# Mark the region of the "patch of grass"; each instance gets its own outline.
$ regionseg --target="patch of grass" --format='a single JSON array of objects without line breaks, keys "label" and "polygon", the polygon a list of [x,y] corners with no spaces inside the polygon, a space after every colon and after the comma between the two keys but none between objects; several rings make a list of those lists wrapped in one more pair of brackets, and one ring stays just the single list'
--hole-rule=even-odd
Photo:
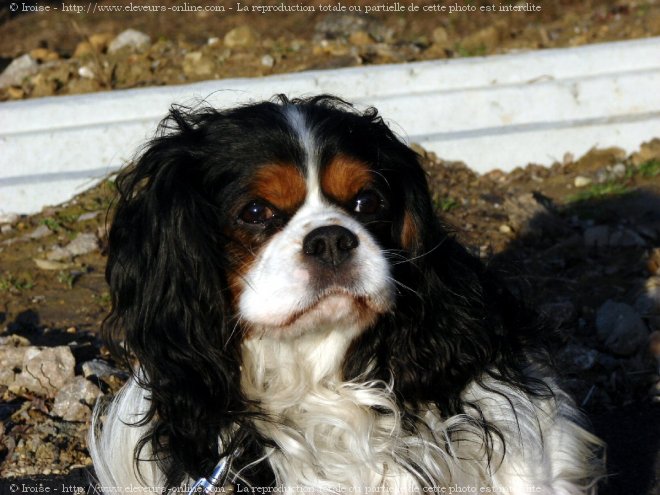
[{"label": "patch of grass", "polygon": [[0,292],[19,291],[28,290],[33,288],[35,284],[30,277],[19,277],[15,276],[9,272],[5,272],[0,278]]},{"label": "patch of grass", "polygon": [[57,219],[53,218],[43,218],[40,223],[46,226],[53,232],[57,232],[61,230],[63,226],[62,225]]},{"label": "patch of grass", "polygon": [[580,202],[597,199],[605,197],[625,194],[630,192],[632,190],[627,186],[619,182],[610,181],[600,184],[594,184],[584,190],[572,195],[567,198],[567,202],[571,203]]},{"label": "patch of grass", "polygon": [[660,160],[654,159],[655,160],[650,160],[642,164],[637,168],[636,173],[642,176],[647,178],[654,177],[660,175]]},{"label": "patch of grass", "polygon": [[442,199],[439,205],[441,210],[446,213],[449,212],[459,206],[459,204],[455,199],[450,197],[447,197]]},{"label": "patch of grass", "polygon": [[59,282],[65,285],[70,289],[72,289],[75,283],[79,276],[77,274],[67,271],[60,271],[58,274],[57,279]]},{"label": "patch of grass", "polygon": [[471,57],[482,56],[486,55],[487,50],[485,44],[482,44],[476,47],[471,48],[467,48],[459,43],[455,45],[454,50],[460,57]]}]

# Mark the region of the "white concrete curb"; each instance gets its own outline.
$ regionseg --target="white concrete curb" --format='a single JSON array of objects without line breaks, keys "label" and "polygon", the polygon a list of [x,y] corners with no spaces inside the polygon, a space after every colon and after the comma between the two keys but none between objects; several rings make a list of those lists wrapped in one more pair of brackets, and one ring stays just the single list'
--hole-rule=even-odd
[{"label": "white concrete curb", "polygon": [[231,79],[176,86],[117,91],[77,96],[53,97],[0,104],[0,212],[37,212],[45,205],[63,202],[131,159],[139,145],[152,135],[157,124],[172,103],[195,104],[202,99],[221,108],[282,93],[292,96],[332,93],[363,106],[375,105],[397,132],[411,142],[418,142],[445,159],[462,160],[480,173],[497,167],[506,170],[532,162],[546,165],[561,158],[566,151],[578,156],[594,147],[619,146],[631,152],[643,142],[660,135],[660,38],[477,58],[307,72],[252,79]]}]

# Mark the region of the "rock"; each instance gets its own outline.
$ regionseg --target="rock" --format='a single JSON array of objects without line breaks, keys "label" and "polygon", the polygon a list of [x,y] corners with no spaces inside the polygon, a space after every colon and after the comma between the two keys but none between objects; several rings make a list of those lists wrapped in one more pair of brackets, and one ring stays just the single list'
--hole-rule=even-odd
[{"label": "rock", "polygon": [[224,35],[224,42],[225,46],[231,48],[252,46],[258,42],[258,35],[247,25],[242,25],[231,30]]},{"label": "rock", "polygon": [[103,360],[97,359],[93,359],[82,364],[82,370],[83,374],[86,378],[95,377],[104,381],[113,380],[117,379],[123,381],[128,378],[128,374],[125,372],[112,366]]},{"label": "rock", "polygon": [[536,236],[544,234],[550,234],[554,235],[566,233],[567,227],[554,211],[554,207],[550,199],[538,193],[527,193],[514,197],[507,197],[504,201],[502,208],[509,218],[508,225],[520,235],[525,235]]},{"label": "rock", "polygon": [[33,239],[31,240],[40,239],[47,236],[51,234],[53,232],[44,224],[38,226],[35,230],[26,236],[25,235],[26,240]]},{"label": "rock", "polygon": [[260,61],[261,65],[268,68],[272,68],[275,64],[275,60],[272,55],[267,54],[262,57]]},{"label": "rock", "polygon": [[69,263],[65,263],[58,261],[46,260],[35,258],[33,260],[37,267],[43,270],[64,270],[70,267]]},{"label": "rock", "polygon": [[643,291],[637,298],[634,304],[634,308],[646,319],[653,330],[660,329],[660,277],[656,276],[648,278]]},{"label": "rock", "polygon": [[350,44],[357,46],[364,46],[372,44],[374,40],[370,36],[366,31],[359,30],[351,33],[348,39]]},{"label": "rock", "polygon": [[14,393],[20,393],[22,389],[41,395],[52,397],[68,382],[73,379],[74,375],[75,360],[69,346],[62,346],[47,348],[31,346],[26,348],[21,366],[21,371],[15,377],[14,381],[9,386],[9,390]]},{"label": "rock", "polygon": [[586,371],[592,369],[596,363],[599,353],[597,351],[578,344],[573,344],[569,344],[557,354],[557,360],[562,369],[568,368],[568,371]]},{"label": "rock", "polygon": [[77,220],[78,222],[82,222],[94,219],[102,212],[99,211],[95,211],[86,213],[80,215]]},{"label": "rock", "polygon": [[20,373],[29,344],[29,341],[19,336],[12,335],[0,338],[0,385],[8,386],[14,383],[17,373]]},{"label": "rock", "polygon": [[114,34],[106,32],[104,33],[98,33],[94,34],[89,37],[89,42],[92,47],[99,52],[105,51],[114,38]]},{"label": "rock", "polygon": [[655,358],[660,367],[660,330],[655,330],[657,331],[653,331],[649,337],[649,351],[651,355]]},{"label": "rock", "polygon": [[565,301],[554,302],[542,304],[538,309],[539,313],[552,323],[556,327],[558,328],[572,322],[577,316],[577,312],[575,306],[572,302],[567,300]]},{"label": "rock", "polygon": [[30,56],[37,61],[42,62],[54,61],[59,59],[58,53],[53,51],[46,48],[38,48],[30,51]]},{"label": "rock", "polygon": [[491,26],[485,28],[477,31],[463,38],[460,45],[466,50],[471,51],[484,51],[490,47],[494,46],[499,42],[500,34],[496,26],[491,25]]},{"label": "rock", "polygon": [[77,44],[73,54],[74,57],[78,58],[82,58],[87,56],[95,52],[95,49],[91,43],[87,41],[82,41]]},{"label": "rock", "polygon": [[11,224],[15,223],[19,219],[19,215],[15,213],[8,213],[0,212],[0,224]]},{"label": "rock", "polygon": [[447,30],[441,26],[434,29],[431,36],[433,43],[437,44],[443,47],[447,46],[449,43],[449,36]]},{"label": "rock", "polygon": [[609,242],[610,230],[609,226],[605,225],[600,225],[586,228],[583,234],[584,243],[587,248],[600,248],[609,246]]},{"label": "rock", "polygon": [[9,98],[10,99],[15,100],[24,98],[26,94],[23,88],[19,88],[10,86],[11,87],[6,88],[5,90]]},{"label": "rock", "polygon": [[64,247],[55,246],[46,256],[48,260],[54,261],[58,261],[90,253],[99,249],[98,240],[95,234],[89,233],[81,233],[70,243]]},{"label": "rock", "polygon": [[78,75],[83,78],[90,79],[95,79],[96,75],[93,69],[93,68],[88,65],[84,65],[86,66],[81,66],[78,70]]},{"label": "rock", "polygon": [[114,53],[122,49],[127,48],[136,51],[147,47],[151,42],[151,38],[146,34],[133,29],[128,29],[123,31],[108,44],[108,53]]},{"label": "rock", "polygon": [[639,151],[633,154],[631,158],[631,163],[637,167],[647,162],[655,159],[660,161],[660,138],[657,138],[647,143],[642,144]]},{"label": "rock", "polygon": [[13,60],[0,75],[0,88],[4,88],[10,86],[19,86],[22,84],[23,80],[37,72],[39,65],[29,54],[26,54]]},{"label": "rock", "polygon": [[627,172],[626,165],[623,163],[617,163],[611,167],[611,175],[613,179],[619,179],[625,177]]},{"label": "rock", "polygon": [[39,73],[34,76],[30,79],[30,83],[32,87],[30,94],[33,97],[38,97],[53,96],[57,88],[56,82],[48,77],[44,73]]},{"label": "rock", "polygon": [[625,228],[619,228],[610,234],[608,245],[611,247],[643,247],[647,244],[642,237],[632,230]]},{"label": "rock", "polygon": [[629,356],[635,353],[646,341],[648,337],[648,332],[646,327],[640,316],[634,308],[624,303],[620,303],[608,300],[597,310],[596,319],[596,327],[598,336],[608,350],[616,355]]},{"label": "rock", "polygon": [[60,417],[66,421],[86,421],[90,416],[92,407],[97,399],[101,394],[100,389],[95,385],[83,377],[77,375],[73,380],[63,386],[56,395],[53,408],[51,412],[55,415]]},{"label": "rock", "polygon": [[183,70],[187,77],[209,77],[214,73],[215,65],[211,59],[207,57],[201,52],[195,51],[186,54],[183,61]]},{"label": "rock", "polygon": [[501,233],[505,234],[509,234],[513,231],[512,230],[510,226],[505,224],[501,224],[498,228],[498,231]]},{"label": "rock", "polygon": [[588,177],[582,176],[576,176],[574,180],[574,185],[576,188],[580,188],[588,186],[588,185],[592,184],[592,179]]}]

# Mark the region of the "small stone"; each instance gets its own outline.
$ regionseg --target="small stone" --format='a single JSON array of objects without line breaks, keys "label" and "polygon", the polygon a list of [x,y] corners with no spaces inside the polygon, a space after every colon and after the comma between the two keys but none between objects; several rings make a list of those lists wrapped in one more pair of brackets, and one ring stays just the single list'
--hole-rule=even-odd
[{"label": "small stone", "polygon": [[38,48],[30,51],[30,56],[34,59],[41,62],[54,61],[59,59],[59,55],[55,52],[51,50],[44,48]]},{"label": "small stone", "polygon": [[9,98],[13,100],[21,99],[25,97],[25,91],[21,88],[11,86],[5,89]]},{"label": "small stone", "polygon": [[230,48],[243,47],[248,47],[253,45],[259,40],[257,35],[248,25],[244,25],[235,28],[226,33],[224,37],[224,45]]},{"label": "small stone", "polygon": [[38,259],[39,258],[34,258],[33,260],[37,267],[43,270],[64,270],[70,267],[69,264],[58,261]]},{"label": "small stone", "polygon": [[620,228],[610,234],[609,239],[609,247],[643,247],[647,244],[640,235],[630,229]]},{"label": "small stone", "polygon": [[577,315],[577,312],[574,304],[570,301],[566,300],[567,301],[551,302],[543,304],[539,307],[539,313],[556,327],[558,328],[564,326],[573,322]]},{"label": "small stone", "polygon": [[447,30],[441,26],[434,29],[431,36],[433,42],[443,47],[448,45],[449,41],[449,36]]},{"label": "small stone", "polygon": [[95,52],[93,45],[87,41],[82,41],[77,44],[72,57],[78,58],[82,58]]},{"label": "small stone", "polygon": [[31,78],[30,81],[32,88],[30,93],[32,97],[40,97],[51,96],[55,93],[57,86],[55,81],[49,78],[43,73],[39,73]]},{"label": "small stone", "polygon": [[87,66],[81,66],[78,70],[78,75],[83,78],[90,79],[95,79],[96,76],[94,71],[91,67],[86,65]]},{"label": "small stone", "polygon": [[56,245],[46,256],[48,260],[55,261],[60,261],[65,259],[90,253],[98,250],[98,240],[95,234],[88,233],[84,233],[78,235],[73,241],[63,248]]},{"label": "small stone", "polygon": [[372,39],[367,32],[361,30],[351,33],[348,39],[350,44],[357,46],[365,46],[373,43],[373,39]]},{"label": "small stone", "polygon": [[19,86],[22,84],[23,80],[37,72],[39,65],[29,54],[26,54],[13,60],[0,75],[0,88],[4,88],[10,86]]},{"label": "small stone", "polygon": [[623,163],[618,163],[614,165],[613,165],[611,169],[611,174],[613,179],[619,179],[625,177],[627,170],[626,165]]},{"label": "small stone", "polygon": [[583,234],[584,243],[587,248],[600,248],[605,247],[609,245],[610,228],[606,225],[598,225],[586,229]]},{"label": "small stone", "polygon": [[33,346],[26,348],[21,367],[21,372],[17,374],[13,383],[9,386],[9,390],[14,393],[20,393],[24,389],[37,394],[51,397],[68,382],[74,377],[75,359],[68,346],[62,346],[47,348]]},{"label": "small stone", "polygon": [[0,232],[1,234],[5,234],[13,231],[14,230],[12,226],[8,224],[5,224],[0,227]]},{"label": "small stone", "polygon": [[0,224],[11,224],[15,223],[19,219],[19,215],[15,213],[8,213],[0,212]]},{"label": "small stone", "polygon": [[79,222],[83,222],[94,219],[102,212],[98,211],[94,211],[92,212],[88,212],[80,215],[77,220]]},{"label": "small stone", "polygon": [[44,224],[42,224],[37,227],[34,231],[26,236],[29,239],[40,239],[47,236],[51,234],[53,232]]},{"label": "small stone", "polygon": [[13,384],[23,365],[24,358],[28,348],[29,342],[26,343],[7,340],[4,336],[0,342],[0,385],[9,386]]},{"label": "small stone", "polygon": [[499,43],[500,37],[499,31],[496,26],[490,26],[473,33],[462,39],[461,44],[466,50],[473,51],[484,51],[491,47],[495,46]]},{"label": "small stone", "polygon": [[656,138],[651,141],[647,143],[642,144],[639,151],[633,154],[631,158],[631,163],[636,167],[637,167],[652,160],[660,160],[660,138]]},{"label": "small stone", "polygon": [[562,368],[568,368],[569,371],[586,371],[593,368],[597,361],[599,353],[597,351],[578,344],[569,344],[557,354],[557,359]]},{"label": "small stone", "polygon": [[151,42],[151,38],[144,33],[133,29],[128,29],[122,32],[109,43],[108,48],[108,53],[114,53],[122,49],[127,48],[135,51],[147,47]]},{"label": "small stone", "polygon": [[112,377],[116,377],[123,380],[127,378],[127,373],[116,368],[101,359],[93,359],[82,364],[82,369],[83,375],[87,378],[94,376],[104,381]]},{"label": "small stone", "polygon": [[500,233],[506,234],[510,234],[512,231],[511,227],[505,224],[501,224],[498,229]]},{"label": "small stone", "polygon": [[221,41],[219,37],[210,37],[209,39],[208,37],[207,44],[209,46],[214,46],[220,43],[220,41]]},{"label": "small stone", "polygon": [[114,38],[114,34],[105,32],[107,33],[98,33],[94,34],[89,37],[89,43],[93,48],[99,52],[105,51],[110,43]]},{"label": "small stone", "polygon": [[196,51],[185,54],[183,65],[183,70],[187,77],[208,77],[213,74],[215,67],[213,62],[201,52]]},{"label": "small stone", "polygon": [[84,421],[90,417],[91,413],[90,407],[93,406],[96,400],[101,394],[100,389],[85,378],[77,375],[73,380],[63,386],[56,395],[53,408],[51,412],[55,415],[61,417],[66,421]]},{"label": "small stone", "polygon": [[267,54],[262,57],[260,62],[262,66],[264,66],[268,68],[272,68],[275,64],[275,60],[272,55]]},{"label": "small stone", "polygon": [[580,188],[588,186],[588,185],[592,184],[592,179],[588,177],[582,176],[576,176],[574,180],[574,185],[576,188]]},{"label": "small stone", "polygon": [[660,366],[660,330],[655,330],[657,331],[653,331],[649,337],[649,351],[652,356],[657,360]]},{"label": "small stone", "polygon": [[640,316],[632,307],[627,304],[608,300],[597,310],[596,321],[597,335],[609,351],[616,355],[629,356],[638,351],[641,346],[645,343],[648,337],[648,332],[646,327]]}]

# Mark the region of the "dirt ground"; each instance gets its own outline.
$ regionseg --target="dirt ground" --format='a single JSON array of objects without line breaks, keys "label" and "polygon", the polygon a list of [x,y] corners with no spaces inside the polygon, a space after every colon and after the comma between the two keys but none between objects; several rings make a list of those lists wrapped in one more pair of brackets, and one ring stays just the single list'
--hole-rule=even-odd
[{"label": "dirt ground", "polygon": [[[579,2],[566,0],[519,3],[541,7],[539,12],[483,12],[478,8],[501,4],[515,6],[517,2],[463,1],[458,2],[419,0],[411,2],[389,2],[390,6],[401,5],[406,12],[374,12],[365,15],[367,8],[378,9],[384,2],[373,0],[357,2],[336,1],[298,2],[302,5],[316,6],[316,12],[239,12],[232,2],[196,1],[183,4],[233,8],[222,12],[98,12],[99,5],[128,6],[138,3],[130,0],[88,2],[40,2],[60,10],[36,13],[10,12],[8,0],[0,14],[0,71],[15,57],[29,54],[37,64],[11,85],[0,88],[0,101],[58,94],[68,94],[243,76],[256,76],[305,70],[483,55],[657,36],[660,32],[660,4],[656,0],[636,1],[590,0]],[[108,48],[112,39],[128,27],[142,32],[151,38],[137,50]],[[334,8],[360,5],[362,13],[320,12],[320,4]],[[140,2],[145,5],[172,7],[181,4],[171,0]],[[247,1],[240,5],[279,5],[277,0]],[[427,6],[445,6],[447,11],[423,12]],[[448,12],[452,8],[475,8],[474,12]],[[420,8],[416,13],[406,10],[411,4]],[[81,6],[81,13],[70,12],[73,5]],[[97,9],[87,13],[89,5]]]},{"label": "dirt ground", "polygon": [[[608,494],[659,494],[660,441],[658,372],[660,317],[660,140],[655,140],[628,157],[619,149],[595,150],[583,157],[568,156],[548,169],[534,165],[508,173],[473,174],[464,164],[446,162],[422,151],[438,214],[472,250],[501,274],[511,288],[535,307],[558,333],[554,345],[564,384],[591,418],[596,432],[609,443],[609,480],[601,492]],[[36,64],[32,72],[16,83],[0,88],[0,101],[228,77],[254,76],[311,69],[481,55],[660,35],[660,3],[654,1],[541,2],[541,13],[400,14],[378,13],[367,16],[328,14],[190,13],[141,14],[135,13],[12,13],[4,4],[0,13],[0,71],[19,56],[30,54]],[[5,349],[69,347],[75,361],[74,375],[85,376],[107,395],[116,391],[125,375],[115,365],[96,335],[110,304],[104,277],[106,230],[115,192],[112,178],[63,205],[46,208],[38,215],[18,217],[0,226],[0,350]],[[11,492],[11,485],[88,487],[86,470],[90,462],[84,443],[91,401],[83,401],[80,417],[67,420],[55,412],[59,391],[44,394],[0,384],[0,477],[0,495]],[[625,304],[643,324],[649,338],[630,352],[600,338],[598,319],[608,301]],[[109,52],[112,38],[128,27],[149,35],[150,41],[138,47]],[[73,253],[65,250],[84,236],[94,241],[88,249]],[[87,372],[91,362],[104,363],[110,371]],[[463,5],[487,6],[491,2],[459,2]],[[62,6],[61,2],[44,2],[40,5]],[[113,5],[128,5],[130,1],[118,0]],[[379,2],[359,2],[365,7]]]}]

